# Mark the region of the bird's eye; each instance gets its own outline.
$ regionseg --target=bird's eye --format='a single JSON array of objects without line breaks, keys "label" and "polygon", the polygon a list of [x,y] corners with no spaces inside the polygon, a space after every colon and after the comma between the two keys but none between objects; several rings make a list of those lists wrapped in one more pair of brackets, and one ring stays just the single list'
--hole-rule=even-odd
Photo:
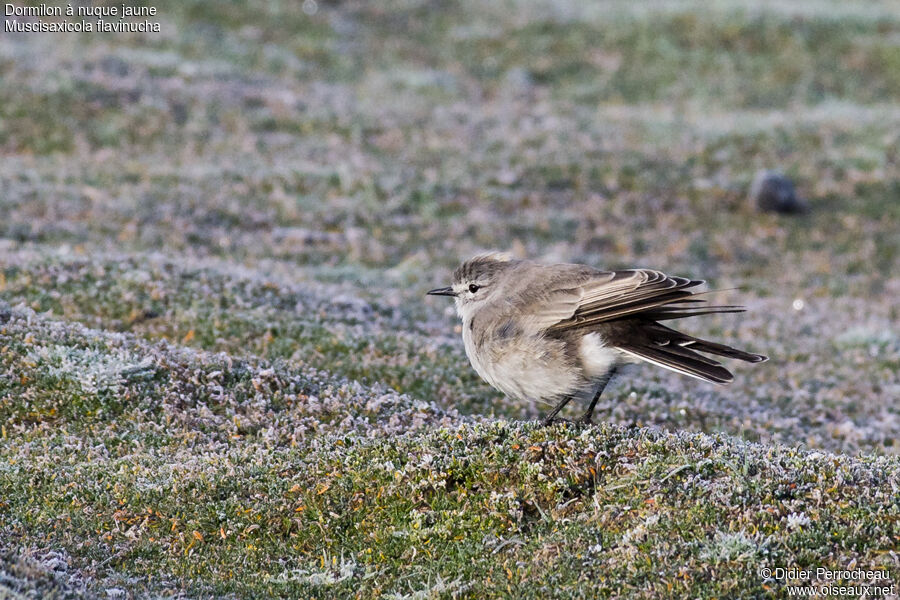
[{"label": "bird's eye", "polygon": [[468,289],[472,294],[476,293],[480,288],[481,287],[475,284],[470,284],[468,288]]}]

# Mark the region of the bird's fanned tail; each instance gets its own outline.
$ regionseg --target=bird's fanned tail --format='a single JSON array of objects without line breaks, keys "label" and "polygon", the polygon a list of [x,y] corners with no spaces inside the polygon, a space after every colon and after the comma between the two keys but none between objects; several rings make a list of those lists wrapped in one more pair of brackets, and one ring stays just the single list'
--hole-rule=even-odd
[{"label": "bird's fanned tail", "polygon": [[646,335],[631,343],[619,345],[619,349],[640,359],[674,371],[707,381],[723,384],[733,382],[733,374],[719,363],[701,354],[701,352],[754,363],[766,361],[766,356],[747,352],[722,344],[705,340],[688,335],[656,323],[649,323],[642,329]]}]

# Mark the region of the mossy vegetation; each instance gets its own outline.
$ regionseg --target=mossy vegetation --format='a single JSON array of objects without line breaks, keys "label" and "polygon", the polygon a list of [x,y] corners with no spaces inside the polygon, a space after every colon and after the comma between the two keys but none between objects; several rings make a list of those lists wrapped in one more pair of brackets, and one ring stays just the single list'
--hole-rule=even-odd
[{"label": "mossy vegetation", "polygon": [[152,591],[160,570],[186,583],[192,593],[315,597],[404,595],[403,581],[413,578],[419,588],[468,596],[562,597],[613,594],[625,587],[641,598],[683,593],[716,596],[726,587],[732,593],[779,597],[782,587],[754,575],[767,564],[838,567],[854,562],[890,570],[900,506],[895,490],[900,474],[897,458],[857,458],[742,442],[732,437],[605,425],[589,428],[471,419],[380,386],[366,387],[311,370],[298,371],[281,362],[234,361],[230,356],[182,349],[125,335],[62,325],[17,307],[0,330],[4,432],[22,445],[4,445],[0,478],[8,535],[49,540],[98,568],[98,574],[120,570],[137,579],[137,590]]}]

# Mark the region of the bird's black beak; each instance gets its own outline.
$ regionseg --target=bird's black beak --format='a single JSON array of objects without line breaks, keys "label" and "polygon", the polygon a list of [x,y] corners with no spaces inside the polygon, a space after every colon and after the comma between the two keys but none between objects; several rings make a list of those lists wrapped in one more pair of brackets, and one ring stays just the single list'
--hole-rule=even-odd
[{"label": "bird's black beak", "polygon": [[442,288],[435,289],[428,291],[426,295],[430,295],[449,296],[455,297],[457,294],[453,291],[452,287],[446,287]]}]

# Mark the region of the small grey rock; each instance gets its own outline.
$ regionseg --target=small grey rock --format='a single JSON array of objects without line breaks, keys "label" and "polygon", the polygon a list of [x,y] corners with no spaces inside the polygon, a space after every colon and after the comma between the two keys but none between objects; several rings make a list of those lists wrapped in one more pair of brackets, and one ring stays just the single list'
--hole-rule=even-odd
[{"label": "small grey rock", "polygon": [[801,214],[810,210],[807,202],[797,196],[793,182],[783,174],[776,171],[762,170],[755,175],[750,191],[750,199],[761,212],[776,212],[782,214]]}]

